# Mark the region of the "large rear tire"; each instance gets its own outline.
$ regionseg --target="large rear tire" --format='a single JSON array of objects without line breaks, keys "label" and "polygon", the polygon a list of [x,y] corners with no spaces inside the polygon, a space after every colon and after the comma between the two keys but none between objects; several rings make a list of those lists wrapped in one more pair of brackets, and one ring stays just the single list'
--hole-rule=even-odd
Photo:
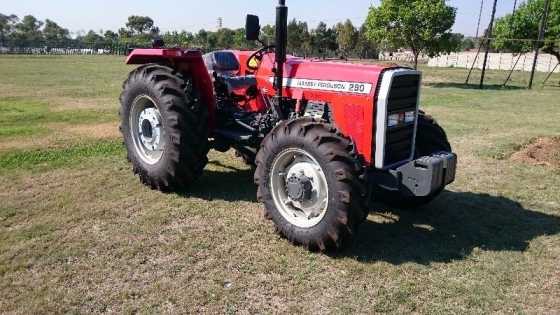
[{"label": "large rear tire", "polygon": [[209,150],[207,121],[208,115],[206,106],[199,101],[190,79],[168,67],[160,65],[150,64],[140,67],[132,72],[124,83],[120,101],[121,130],[127,150],[128,160],[132,163],[134,173],[138,175],[142,183],[154,189],[166,192],[184,189],[201,175],[207,162],[207,154]]},{"label": "large rear tire", "polygon": [[361,170],[352,142],[337,131],[334,127],[321,121],[305,118],[281,123],[265,138],[257,155],[255,181],[258,186],[258,199],[265,205],[265,216],[274,222],[278,233],[295,244],[304,246],[311,250],[325,251],[331,249],[337,249],[344,245],[368,214],[363,204],[365,192],[360,178]]},{"label": "large rear tire", "polygon": [[[418,118],[418,125],[415,150],[415,158],[418,158],[440,152],[452,152],[452,148],[449,142],[445,130],[430,116],[421,111]],[[400,192],[391,191],[381,188],[377,188],[374,194],[374,198],[392,207],[403,209],[412,209],[420,207],[429,203],[435,199],[444,189],[440,190],[428,196],[418,197],[403,196]]]}]

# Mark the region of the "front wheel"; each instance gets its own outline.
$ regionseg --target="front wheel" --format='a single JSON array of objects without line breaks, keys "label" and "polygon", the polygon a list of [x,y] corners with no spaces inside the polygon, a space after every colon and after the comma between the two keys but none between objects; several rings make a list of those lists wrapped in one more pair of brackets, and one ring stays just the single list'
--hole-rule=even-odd
[{"label": "front wheel", "polygon": [[254,180],[258,186],[258,200],[264,203],[266,216],[274,222],[279,233],[295,244],[302,245],[312,250],[323,250],[340,248],[355,231],[359,225],[366,217],[363,205],[364,189],[359,177],[361,170],[354,152],[352,142],[337,132],[335,128],[323,122],[310,119],[299,119],[281,123],[264,140],[256,159],[257,168]]}]

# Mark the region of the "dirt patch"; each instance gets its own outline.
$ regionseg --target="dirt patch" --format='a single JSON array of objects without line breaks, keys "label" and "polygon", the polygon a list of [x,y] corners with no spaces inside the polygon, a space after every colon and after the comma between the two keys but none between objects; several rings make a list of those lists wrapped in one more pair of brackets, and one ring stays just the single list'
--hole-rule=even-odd
[{"label": "dirt patch", "polygon": [[535,165],[540,165],[556,167],[560,167],[560,137],[544,137],[540,138],[537,138],[527,145],[521,148],[521,150],[513,154],[511,158],[512,161],[525,163]]},{"label": "dirt patch", "polygon": [[45,137],[25,137],[27,138],[8,140],[0,141],[0,153],[19,149],[24,150],[32,148],[45,147],[52,143],[52,139]]},{"label": "dirt patch", "polygon": [[91,98],[89,99],[83,98],[55,97],[49,99],[50,110],[55,111],[78,110],[97,110],[102,109],[115,108],[116,104],[115,99],[103,98]]},{"label": "dirt patch", "polygon": [[0,141],[0,152],[4,152],[12,150],[37,148],[54,147],[68,143],[68,142],[83,139],[113,139],[121,137],[117,122],[112,122],[110,123],[105,123],[81,125],[55,124],[49,124],[48,127],[52,132],[45,136],[25,137]]},{"label": "dirt patch", "polygon": [[84,125],[80,125],[68,127],[67,131],[78,136],[83,137],[93,138],[100,139],[107,139],[116,138],[120,137],[120,134],[117,123],[101,123],[103,124]]}]

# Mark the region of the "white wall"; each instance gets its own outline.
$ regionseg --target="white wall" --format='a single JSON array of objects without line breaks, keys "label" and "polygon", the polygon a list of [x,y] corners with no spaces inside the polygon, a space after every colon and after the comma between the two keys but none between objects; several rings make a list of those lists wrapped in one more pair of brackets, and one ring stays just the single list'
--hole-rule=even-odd
[{"label": "white wall", "polygon": [[[433,67],[450,67],[465,68],[469,69],[472,65],[476,56],[476,52],[462,52],[460,53],[453,53],[448,55],[444,55],[434,58],[430,58],[428,62],[428,66]],[[488,58],[487,69],[498,70],[511,70],[519,56],[509,53],[489,53]],[[545,54],[539,54],[536,71],[549,73],[555,67],[558,62],[555,56]],[[531,71],[534,57],[534,53],[529,53],[525,54],[522,54],[514,70],[523,71]],[[475,68],[482,69],[484,56],[484,52],[481,52],[475,64]],[[555,72],[560,73],[560,66],[557,66]]]}]

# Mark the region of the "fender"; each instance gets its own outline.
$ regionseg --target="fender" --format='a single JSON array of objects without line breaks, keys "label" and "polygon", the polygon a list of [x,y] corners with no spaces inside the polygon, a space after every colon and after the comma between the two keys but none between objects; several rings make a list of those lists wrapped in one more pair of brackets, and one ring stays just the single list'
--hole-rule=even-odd
[{"label": "fender", "polygon": [[214,96],[212,80],[204,63],[201,52],[197,50],[174,48],[164,49],[134,49],[129,55],[126,60],[126,64],[133,65],[138,65],[152,63],[168,65],[180,72],[188,74],[192,78],[195,89],[200,92],[200,97],[203,102],[207,106],[209,115],[209,127],[211,132],[215,128],[216,102]]}]

